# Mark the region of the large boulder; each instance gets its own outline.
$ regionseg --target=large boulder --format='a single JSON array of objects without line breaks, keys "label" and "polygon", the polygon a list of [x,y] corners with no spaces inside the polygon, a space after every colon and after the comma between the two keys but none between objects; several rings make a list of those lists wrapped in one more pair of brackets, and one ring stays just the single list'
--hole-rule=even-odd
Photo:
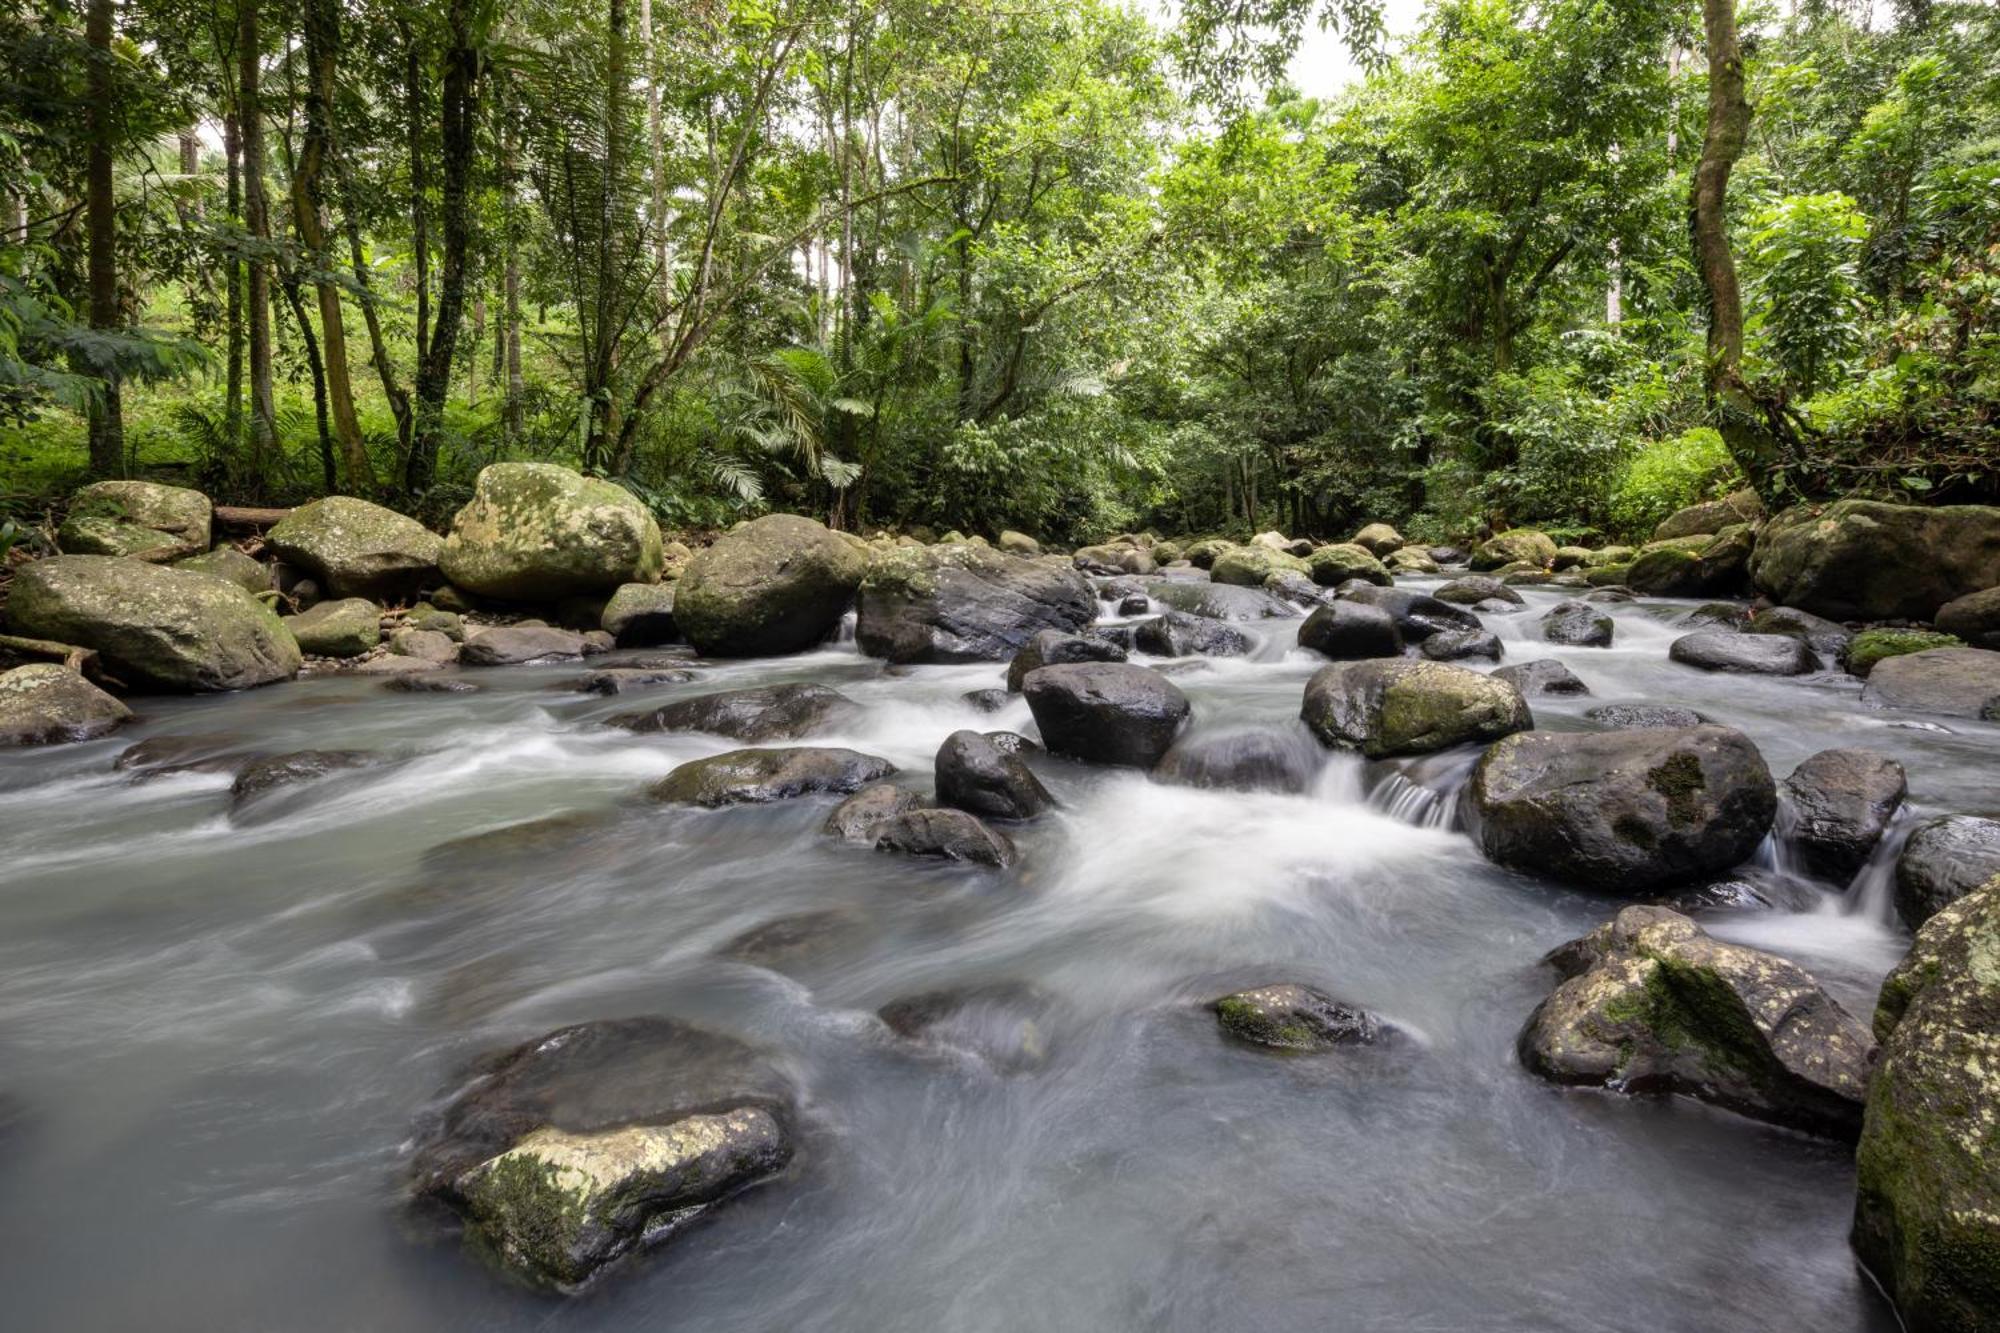
[{"label": "large boulder", "polygon": [[1018,756],[1003,751],[980,733],[968,729],[952,733],[941,746],[935,758],[936,795],[939,803],[983,817],[1010,820],[1030,819],[1054,805],[1053,798]]},{"label": "large boulder", "polygon": [[835,807],[821,827],[821,832],[846,842],[873,845],[876,828],[889,818],[927,806],[929,802],[916,793],[886,781],[865,787],[844,799]]},{"label": "large boulder", "polygon": [[1984,649],[2000,649],[2000,586],[1956,598],[1940,607],[1935,616],[1935,626],[1941,632],[1951,634],[1971,646]]},{"label": "large boulder", "polygon": [[1733,867],[1751,856],[1772,826],[1777,800],[1774,782],[1759,751],[1742,733],[1717,725],[1678,729],[1621,730],[1596,733],[1536,731],[1510,736],[1489,748],[1475,767],[1462,799],[1463,818],[1484,855],[1501,865],[1548,876],[1610,894],[1632,896],[1696,881]]},{"label": "large boulder", "polygon": [[1453,580],[1437,588],[1433,594],[1437,599],[1453,604],[1473,606],[1483,602],[1496,601],[1518,606],[1526,604],[1523,596],[1512,587],[1489,575],[1469,574]]},{"label": "large boulder", "polygon": [[1404,645],[1402,633],[1392,615],[1381,608],[1352,601],[1343,600],[1317,608],[1299,628],[1298,645],[1335,661],[1401,657]]},{"label": "large boulder", "polygon": [[1895,868],[1895,901],[1900,917],[1914,931],[1933,916],[2000,873],[2000,821],[1967,815],[1953,815],[1929,819],[1911,832],[1902,849]]},{"label": "large boulder", "polygon": [[582,1024],[558,1030],[477,1062],[444,1106],[421,1125],[411,1171],[416,1193],[443,1201],[461,1215],[477,1250],[532,1286],[576,1291],[616,1260],[673,1234],[731,1194],[778,1172],[791,1157],[794,1093],[789,1081],[765,1055],[735,1040],[662,1018],[642,1017]]},{"label": "large boulder", "polygon": [[109,672],[134,688],[170,691],[219,691],[262,685],[296,676],[303,662],[298,644],[271,609],[238,586],[210,575],[105,556],[60,556],[29,563],[18,569],[7,607],[8,621],[19,634],[97,649]]},{"label": "large boulder", "polygon": [[1393,526],[1386,523],[1376,522],[1362,527],[1351,540],[1351,544],[1359,546],[1379,557],[1401,548],[1406,544],[1405,538]]},{"label": "large boulder", "polygon": [[1871,750],[1842,748],[1819,752],[1801,763],[1781,785],[1778,825],[1808,873],[1845,886],[1869,859],[1908,794],[1906,777],[1900,762]]},{"label": "large boulder", "polygon": [[1340,588],[1340,600],[1376,607],[1389,613],[1407,642],[1418,643],[1433,634],[1453,630],[1476,630],[1484,628],[1478,617],[1471,612],[1414,589],[1351,583]]},{"label": "large boulder", "polygon": [[1297,618],[1301,613],[1295,605],[1262,589],[1180,579],[1160,578],[1147,581],[1143,589],[1151,600],[1171,609],[1217,619],[1246,622],[1277,618]]},{"label": "large boulder", "polygon": [[1210,568],[1211,580],[1216,583],[1255,588],[1261,588],[1273,573],[1288,571],[1310,576],[1311,568],[1307,560],[1267,545],[1253,544],[1248,546],[1234,547],[1217,556]]},{"label": "large boulder", "polygon": [[456,514],[437,563],[452,584],[480,595],[511,601],[550,602],[591,592],[608,593],[627,582],[658,582],[664,562],[661,534],[653,516],[631,492],[613,483],[581,475],[563,466],[541,463],[495,463],[480,471],[472,499]]},{"label": "large boulder", "polygon": [[692,731],[707,732],[749,742],[800,738],[824,727],[829,720],[851,709],[851,701],[836,690],[814,683],[789,683],[716,692],[682,699],[648,710],[610,718],[610,724],[641,733]]},{"label": "large boulder", "polygon": [[1359,543],[1345,543],[1318,547],[1307,559],[1309,575],[1316,584],[1334,588],[1350,579],[1359,578],[1371,583],[1387,586],[1393,583],[1392,575],[1375,553]]},{"label": "large boulder", "polygon": [[1010,661],[1006,678],[1006,692],[1018,694],[1028,673],[1043,666],[1087,662],[1124,662],[1128,656],[1126,649],[1116,643],[1095,634],[1084,634],[1049,629],[1036,631]]},{"label": "large boulder", "polygon": [[212,516],[211,503],[203,493],[191,489],[141,481],[113,480],[86,485],[72,496],[66,517],[57,534],[58,548],[65,553],[123,557],[158,563],[169,562],[208,550]]},{"label": "large boulder", "polygon": [[1515,562],[1522,562],[1545,569],[1553,563],[1557,545],[1547,534],[1531,529],[1513,529],[1501,533],[1478,545],[1473,552],[1470,563],[1475,570],[1497,569]]},{"label": "large boulder", "polygon": [[1427,547],[1411,545],[1393,551],[1383,558],[1386,567],[1393,573],[1434,575],[1441,572],[1438,562],[1431,557]]},{"label": "large boulder", "polygon": [[1977,506],[1916,507],[1866,500],[1841,500],[1822,509],[1806,505],[1787,510],[1772,519],[1760,536],[1749,568],[1757,587],[1778,602],[1839,620],[1930,619],[1947,602],[2000,584],[2000,508]]},{"label": "large boulder", "polygon": [[1009,660],[1041,629],[1077,632],[1094,622],[1098,603],[1088,579],[1062,561],[1019,557],[970,544],[898,549],[879,558],[860,586],[857,638],[864,653],[898,663],[940,663]]},{"label": "large boulder", "polygon": [[1565,979],[1531,1016],[1519,1039],[1523,1065],[1544,1077],[1563,1084],[1689,1095],[1765,1121],[1847,1140],[1860,1133],[1861,1105],[1875,1045],[1866,1028],[1842,1008],[1809,973],[1775,955],[1713,939],[1686,917],[1662,907],[1632,906],[1590,934],[1557,949],[1547,960]]},{"label": "large boulder", "polygon": [[1755,542],[1755,532],[1747,525],[1738,524],[1712,536],[1670,539],[1652,542],[1641,548],[1626,568],[1623,581],[1635,591],[1644,594],[1675,597],[1726,594],[1740,589]]},{"label": "large boulder", "polygon": [[132,716],[129,707],[77,674],[55,663],[36,663],[0,673],[0,748],[94,739],[117,728]]},{"label": "large boulder", "polygon": [[611,635],[618,647],[649,647],[676,642],[681,636],[676,616],[677,584],[627,583],[619,587],[605,603],[599,616],[599,628]]},{"label": "large boulder", "polygon": [[254,594],[270,590],[274,585],[272,568],[232,545],[222,544],[209,551],[173,562],[176,568],[220,577]]},{"label": "large boulder", "polygon": [[1590,694],[1589,687],[1564,664],[1554,659],[1536,659],[1528,662],[1498,669],[1493,675],[1512,684],[1526,697],[1547,696],[1581,696]]},{"label": "large boulder", "polygon": [[1874,1032],[1882,1048],[1869,1088],[1857,1159],[1857,1194],[1852,1239],[1856,1252],[1896,1305],[1905,1327],[1916,1333],[1993,1333],[2000,1328],[2000,1103],[2000,889],[1996,879],[1938,912],[1921,928],[1905,960],[1884,980],[1874,1017]]},{"label": "large boulder", "polygon": [[679,630],[704,654],[736,657],[782,654],[806,650],[828,639],[844,615],[869,567],[869,557],[843,536],[810,519],[790,514],[773,514],[743,524],[692,557],[675,586],[673,613]]},{"label": "large boulder", "polygon": [[330,496],[295,509],[266,533],[267,546],[285,563],[308,572],[328,595],[338,598],[362,597],[388,601],[406,599],[437,579],[445,541],[412,518],[368,501],[346,496]]},{"label": "large boulder", "polygon": [[874,850],[1001,868],[1012,865],[1016,854],[1011,841],[982,822],[978,817],[961,809],[919,808],[892,815],[873,827]]},{"label": "large boulder", "polygon": [[1708,630],[1695,632],[1677,639],[1669,646],[1669,656],[1672,661],[1708,671],[1748,674],[1797,675],[1811,672],[1817,666],[1812,652],[1802,641],[1785,635]]},{"label": "large boulder", "polygon": [[1614,625],[1611,617],[1580,601],[1571,600],[1559,603],[1539,618],[1538,625],[1543,638],[1548,642],[1571,646],[1609,647],[1613,641]]},{"label": "large boulder", "polygon": [[302,652],[315,656],[346,658],[364,655],[380,643],[381,608],[367,599],[358,597],[317,603],[298,615],[284,618],[285,627],[291,631]]},{"label": "large boulder", "polygon": [[1848,647],[1854,636],[1841,624],[1795,608],[1774,607],[1755,613],[1744,626],[1750,633],[1786,635],[1803,641],[1825,664],[1836,664],[1843,661]]},{"label": "large boulder", "polygon": [[1719,500],[1702,502],[1677,511],[1659,523],[1653,533],[1653,540],[1715,534],[1737,524],[1762,522],[1766,516],[1764,506],[1754,491],[1745,488]]},{"label": "large boulder", "polygon": [[1306,686],[1300,715],[1315,735],[1326,745],[1359,750],[1370,758],[1427,753],[1462,744],[1490,741],[1534,725],[1527,702],[1511,683],[1470,669],[1437,662],[1379,659],[1338,663],[1317,671]]},{"label": "large boulder", "polygon": [[1210,617],[1195,616],[1182,612],[1170,611],[1161,616],[1142,622],[1134,628],[1134,644],[1139,651],[1161,657],[1206,656],[1242,656],[1252,652],[1254,644],[1250,637],[1226,621]]},{"label": "large boulder", "polygon": [[1152,771],[1152,779],[1166,785],[1255,792],[1302,793],[1309,789],[1324,760],[1324,751],[1301,729],[1261,728],[1195,731],[1180,738]]},{"label": "large boulder", "polygon": [[759,804],[811,795],[851,794],[896,772],[896,766],[886,759],[838,747],[743,748],[681,764],[648,790],[656,801],[713,808],[738,804]]},{"label": "large boulder", "polygon": [[1974,648],[1937,648],[1880,660],[1870,671],[1863,701],[1884,706],[1968,718],[2000,719],[2000,652]]},{"label": "large boulder", "polygon": [[1152,768],[1169,749],[1187,721],[1192,707],[1184,694],[1161,673],[1136,665],[1087,663],[1042,667],[1028,674],[1022,688],[1046,747],[1052,752],[1088,762]]}]

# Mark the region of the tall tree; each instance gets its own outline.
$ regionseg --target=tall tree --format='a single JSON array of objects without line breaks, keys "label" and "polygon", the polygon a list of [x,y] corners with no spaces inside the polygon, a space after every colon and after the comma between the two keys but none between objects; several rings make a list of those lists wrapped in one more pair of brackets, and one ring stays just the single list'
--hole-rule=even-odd
[{"label": "tall tree", "polygon": [[[93,330],[108,335],[123,325],[116,257],[117,210],[113,178],[113,151],[117,141],[116,74],[113,49],[114,0],[90,0],[86,20],[86,40],[89,48],[87,181],[88,279],[90,324]],[[101,389],[92,396],[89,417],[89,455],[92,474],[102,477],[121,475],[124,463],[122,402],[118,366],[107,352],[98,353],[93,369],[102,377]]]},{"label": "tall tree", "polygon": [[250,392],[250,485],[262,488],[276,447],[276,413],[273,378],[272,299],[269,213],[266,194],[263,113],[261,86],[262,53],[259,0],[237,0],[238,121],[241,145],[246,278],[244,295]]}]

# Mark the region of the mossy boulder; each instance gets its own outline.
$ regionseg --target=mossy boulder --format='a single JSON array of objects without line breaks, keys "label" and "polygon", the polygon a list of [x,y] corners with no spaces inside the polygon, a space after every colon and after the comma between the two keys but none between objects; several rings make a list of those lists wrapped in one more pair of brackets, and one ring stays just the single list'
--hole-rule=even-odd
[{"label": "mossy boulder", "polygon": [[1878,705],[1961,717],[2000,720],[2000,652],[1962,647],[1931,649],[1879,659],[1870,670],[1863,700]]},{"label": "mossy boulder", "polygon": [[1501,533],[1479,544],[1472,553],[1471,564],[1475,570],[1494,570],[1516,562],[1523,562],[1538,568],[1547,568],[1553,561],[1558,546],[1546,533],[1531,529],[1512,529]]},{"label": "mossy boulder", "polygon": [[1771,520],[1760,535],[1749,569],[1757,587],[1775,601],[1839,620],[1930,620],[1946,602],[2000,585],[2000,508],[1968,505],[1920,507],[1865,500],[1842,500],[1822,508],[1806,505],[1784,511]]},{"label": "mossy boulder", "polygon": [[1428,548],[1410,544],[1389,553],[1383,558],[1387,568],[1394,573],[1423,574],[1437,574],[1441,571],[1438,562],[1430,556]]},{"label": "mossy boulder", "polygon": [[1196,568],[1211,569],[1215,560],[1236,546],[1235,542],[1222,538],[1206,538],[1188,544],[1184,550],[1184,557]]},{"label": "mossy boulder", "polygon": [[1856,1252],[1896,1305],[1906,1327],[1918,1333],[1993,1333],[2000,1328],[2000,878],[1943,908],[1920,929],[1908,955],[1883,983],[1873,1021],[1882,1052],[1869,1087],[1857,1159],[1857,1197],[1852,1240]]},{"label": "mossy boulder", "polygon": [[811,518],[777,513],[745,523],[694,556],[675,586],[674,618],[689,642],[708,655],[737,657],[801,652],[825,641],[840,622],[869,568],[870,556]]},{"label": "mossy boulder", "polygon": [[57,534],[58,548],[65,553],[124,557],[163,564],[208,550],[213,509],[206,495],[191,489],[141,481],[113,480],[86,485],[72,496],[66,517]]},{"label": "mossy boulder", "polygon": [[1758,524],[1766,518],[1764,506],[1754,491],[1745,488],[1722,499],[1703,502],[1681,509],[1659,523],[1652,534],[1655,541],[1699,535],[1713,535],[1737,524]]},{"label": "mossy boulder", "polygon": [[605,603],[599,616],[599,627],[611,635],[619,647],[649,647],[676,642],[681,637],[676,616],[677,584],[627,583],[619,587]]},{"label": "mossy boulder", "polygon": [[848,795],[896,773],[896,765],[885,759],[841,747],[740,748],[682,764],[648,790],[654,800],[713,808],[742,804],[761,804],[813,795]]},{"label": "mossy boulder", "polygon": [[1875,1045],[1866,1028],[1838,1004],[1812,976],[1784,958],[1711,938],[1688,918],[1662,907],[1633,906],[1587,936],[1556,949],[1547,960],[1565,979],[1531,1016],[1518,1041],[1524,1066],[1557,1083],[1689,1096],[1762,1120],[1835,1138],[1852,1139],[1860,1132],[1862,1100]]},{"label": "mossy boulder", "polygon": [[212,550],[174,562],[174,568],[208,574],[222,578],[254,594],[273,588],[273,575],[270,567],[231,545],[219,545]]},{"label": "mossy boulder", "polygon": [[1359,546],[1379,558],[1406,545],[1406,538],[1390,524],[1377,522],[1368,524],[1359,530],[1351,540],[1351,544]]},{"label": "mossy boulder", "polygon": [[565,467],[542,463],[496,463],[481,470],[472,499],[456,514],[437,563],[452,584],[487,597],[519,602],[554,602],[573,595],[610,591],[627,582],[658,582],[664,564],[661,533],[651,513],[627,490],[611,482],[585,477]]},{"label": "mossy boulder", "polygon": [[1629,545],[1609,545],[1589,552],[1583,563],[1586,569],[1597,569],[1607,566],[1628,564],[1637,553],[1637,548]]},{"label": "mossy boulder", "polygon": [[1019,531],[1008,529],[999,534],[996,544],[1001,551],[1010,554],[1026,556],[1035,556],[1041,554],[1041,545],[1035,538]]},{"label": "mossy boulder", "polygon": [[1589,568],[1585,576],[1587,583],[1593,587],[1624,587],[1630,571],[1630,564],[1615,563],[1596,566]]},{"label": "mossy boulder", "polygon": [[1747,737],[1729,728],[1707,725],[1670,729],[1618,730],[1596,733],[1525,731],[1493,744],[1476,764],[1461,800],[1462,817],[1482,853],[1497,864],[1555,878],[1608,894],[1634,896],[1694,882],[1733,867],[1751,856],[1771,828],[1777,805],[1776,785],[1760,753]]},{"label": "mossy boulder", "polygon": [[111,732],[133,716],[128,706],[65,667],[52,663],[35,663],[0,673],[0,748],[89,740]]},{"label": "mossy boulder", "polygon": [[939,663],[1009,660],[1040,630],[1080,631],[1095,621],[1098,601],[1088,579],[1059,559],[1030,559],[968,544],[899,549],[883,555],[868,572],[858,595],[857,641],[864,653],[898,663]]},{"label": "mossy boulder", "polygon": [[304,653],[315,656],[342,658],[359,656],[379,645],[381,610],[376,604],[360,597],[318,603],[299,615],[285,618],[284,622]]},{"label": "mossy boulder", "polygon": [[267,545],[285,563],[307,571],[329,595],[338,598],[361,597],[392,601],[412,597],[427,583],[435,582],[445,541],[412,518],[371,502],[348,496],[330,496],[295,509],[267,533]]},{"label": "mossy boulder", "polygon": [[1336,999],[1315,988],[1297,983],[1279,983],[1244,990],[1215,1000],[1211,1007],[1223,1032],[1236,1039],[1252,1045],[1286,1051],[1313,1052],[1345,1046],[1374,1044],[1385,1036],[1386,1026],[1371,1013]]},{"label": "mossy boulder", "polygon": [[1845,658],[1847,669],[1852,675],[1867,678],[1878,663],[1889,658],[1936,649],[1965,647],[1963,641],[1949,633],[1903,628],[1871,628],[1856,634],[1848,643]]},{"label": "mossy boulder", "polygon": [[1329,746],[1358,750],[1370,758],[1427,753],[1461,744],[1491,741],[1533,725],[1528,703],[1511,683],[1477,671],[1438,662],[1395,659],[1339,662],[1315,672],[1304,692],[1300,716],[1317,737]]},{"label": "mossy boulder", "polygon": [[1273,572],[1288,571],[1310,576],[1310,566],[1307,560],[1267,546],[1253,544],[1247,546],[1233,547],[1217,556],[1210,567],[1210,578],[1218,583],[1255,588],[1262,587]]},{"label": "mossy boulder", "polygon": [[240,689],[295,677],[302,664],[299,645],[272,610],[238,586],[211,575],[110,556],[61,556],[29,563],[18,570],[7,607],[8,621],[19,634],[96,649],[112,675],[137,689],[192,692]]},{"label": "mossy boulder", "polygon": [[1755,535],[1748,526],[1738,524],[1718,534],[1665,539],[1647,544],[1632,558],[1623,581],[1637,592],[1659,596],[1705,596],[1734,592],[1742,586]]},{"label": "mossy boulder", "polygon": [[1307,572],[1316,584],[1327,587],[1337,587],[1351,579],[1359,578],[1376,585],[1389,586],[1393,581],[1390,571],[1374,553],[1359,543],[1344,543],[1318,547],[1307,559]]}]

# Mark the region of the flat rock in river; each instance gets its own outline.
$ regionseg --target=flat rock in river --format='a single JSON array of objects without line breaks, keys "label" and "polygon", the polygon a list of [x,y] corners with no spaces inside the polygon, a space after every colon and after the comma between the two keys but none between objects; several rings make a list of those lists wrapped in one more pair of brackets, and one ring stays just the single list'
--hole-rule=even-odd
[{"label": "flat rock in river", "polygon": [[852,793],[895,772],[897,766],[885,759],[838,747],[743,748],[681,764],[648,790],[654,800],[708,807],[763,803],[811,795]]},{"label": "flat rock in river", "polygon": [[2000,720],[2000,652],[1975,648],[1946,648],[1934,649],[1883,659],[1871,669],[1863,696],[1864,701],[1889,707],[1951,716]]},{"label": "flat rock in river", "polygon": [[725,691],[677,700],[651,710],[620,715],[609,720],[611,725],[642,733],[686,731],[708,732],[746,741],[797,739],[825,726],[830,719],[851,707],[850,699],[829,687],[808,683],[790,683]]}]

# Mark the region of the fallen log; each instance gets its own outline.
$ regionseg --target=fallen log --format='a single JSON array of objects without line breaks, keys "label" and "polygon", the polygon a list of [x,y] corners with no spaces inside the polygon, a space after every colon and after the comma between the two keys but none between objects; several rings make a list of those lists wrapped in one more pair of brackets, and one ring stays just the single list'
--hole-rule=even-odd
[{"label": "fallen log", "polygon": [[213,521],[216,526],[230,530],[262,532],[277,524],[293,512],[290,508],[272,508],[220,505],[214,505],[212,509]]},{"label": "fallen log", "polygon": [[6,669],[38,662],[55,662],[85,677],[103,679],[96,650],[60,642],[0,634],[0,668]]}]

